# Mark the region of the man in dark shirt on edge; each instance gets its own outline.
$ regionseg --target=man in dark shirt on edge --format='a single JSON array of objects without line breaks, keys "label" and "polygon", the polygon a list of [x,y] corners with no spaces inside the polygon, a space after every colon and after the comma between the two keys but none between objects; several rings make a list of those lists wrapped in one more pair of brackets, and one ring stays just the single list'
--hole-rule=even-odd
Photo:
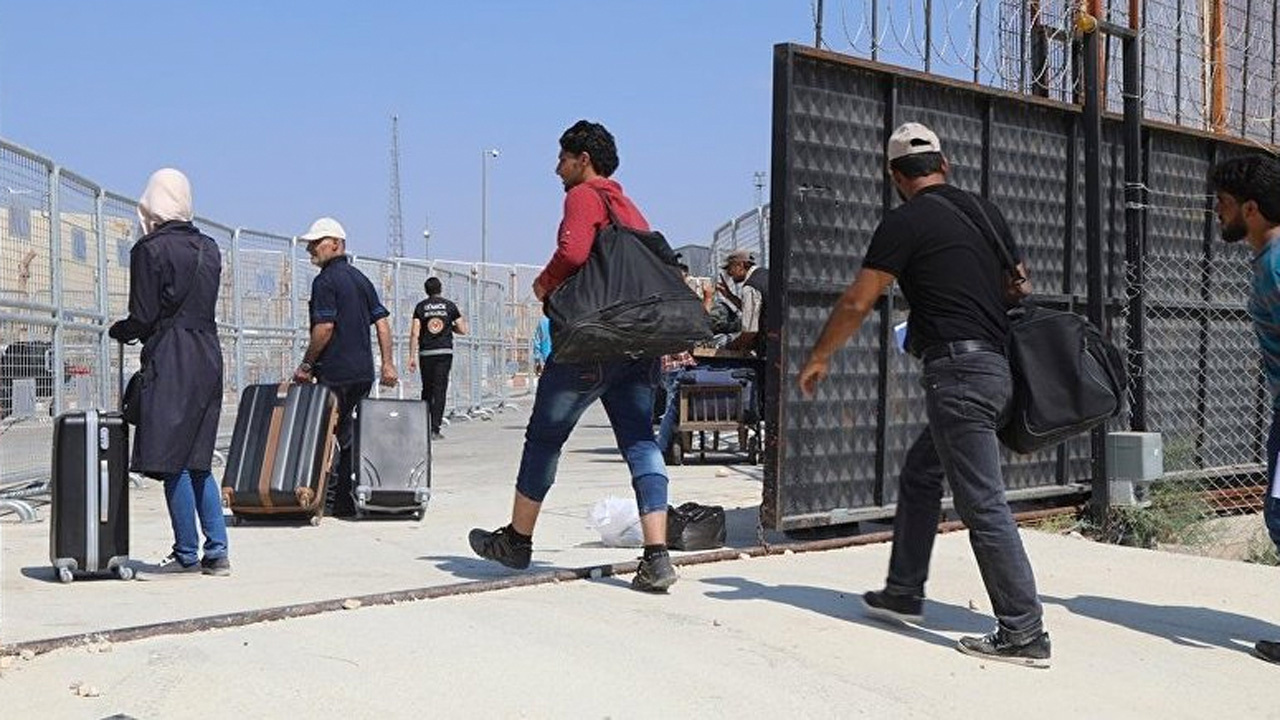
[{"label": "man in dark shirt on edge", "polygon": [[334,482],[327,492],[327,513],[336,517],[352,517],[355,513],[352,479],[353,413],[361,399],[368,396],[374,377],[369,325],[375,325],[381,354],[380,383],[393,388],[399,380],[393,359],[388,310],[381,304],[375,288],[365,275],[351,265],[345,254],[345,231],[335,219],[319,218],[300,239],[306,242],[311,262],[322,269],[312,283],[309,307],[310,323],[310,342],[292,379],[297,383],[321,382],[337,396],[339,417],[336,432],[340,453]]},{"label": "man in dark shirt on edge", "polygon": [[417,304],[414,310],[410,336],[410,347],[414,349],[409,361],[409,371],[414,372],[421,363],[422,400],[429,401],[432,439],[442,439],[441,428],[453,356],[453,334],[465,335],[468,331],[466,320],[462,316],[455,303],[442,297],[442,283],[437,277],[429,277],[423,285],[428,297]]},{"label": "man in dark shirt on edge", "polygon": [[[893,133],[888,144],[889,175],[905,204],[889,212],[875,232],[859,273],[837,302],[798,380],[803,394],[810,397],[828,373],[829,359],[858,329],[885,289],[897,278],[911,309],[908,324],[908,349],[923,361],[922,383],[926,394],[928,426],[908,451],[902,471],[887,584],[883,590],[862,595],[867,613],[899,620],[920,621],[930,558],[939,520],[943,475],[949,479],[957,512],[969,529],[969,539],[998,622],[996,630],[983,637],[962,637],[956,648],[969,655],[1036,667],[1049,667],[1051,650],[1032,571],[1005,495],[997,430],[1007,419],[1011,397],[1010,367],[1003,353],[1008,327],[1006,312],[1006,275],[995,249],[978,228],[984,226],[980,208],[989,216],[1026,277],[1020,255],[1001,214],[991,203],[945,183],[949,168],[936,135],[923,125],[908,122]],[[954,210],[938,198],[954,203]]]},{"label": "man in dark shirt on edge", "polygon": [[[543,500],[553,482],[561,449],[583,412],[598,398],[605,405],[619,448],[628,462],[640,515],[645,549],[631,588],[648,592],[665,592],[677,579],[666,548],[667,474],[651,426],[658,362],[657,358],[599,363],[559,364],[553,354],[546,364],[537,389],[517,478],[511,523],[493,532],[475,528],[469,535],[470,546],[480,556],[520,570],[530,565],[533,532]],[[608,205],[620,224],[639,230],[649,230],[647,221],[611,176],[619,163],[613,137],[602,125],[580,120],[561,136],[556,174],[562,179],[566,194],[555,254],[534,283],[534,294],[541,300],[585,264],[599,228],[608,223]]]}]

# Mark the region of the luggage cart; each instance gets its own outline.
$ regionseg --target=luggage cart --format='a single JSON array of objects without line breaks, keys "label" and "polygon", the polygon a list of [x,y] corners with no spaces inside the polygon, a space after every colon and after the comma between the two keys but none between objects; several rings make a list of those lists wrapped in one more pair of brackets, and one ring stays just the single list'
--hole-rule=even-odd
[{"label": "luggage cart", "polygon": [[[721,452],[722,434],[736,433],[738,442],[738,453],[745,453],[748,464],[758,464],[761,459],[761,424],[757,404],[759,389],[756,362],[724,359],[707,364],[700,358],[700,368],[690,371],[690,380],[677,383],[676,421],[670,446],[664,449],[664,457],[670,465],[683,465],[690,453],[697,452],[699,461],[705,461],[708,452]],[[716,380],[711,373],[720,376]]]}]

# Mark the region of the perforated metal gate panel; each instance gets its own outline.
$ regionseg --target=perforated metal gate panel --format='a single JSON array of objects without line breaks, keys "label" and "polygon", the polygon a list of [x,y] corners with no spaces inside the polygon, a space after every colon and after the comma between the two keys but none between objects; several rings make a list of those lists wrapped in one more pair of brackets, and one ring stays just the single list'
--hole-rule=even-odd
[{"label": "perforated metal gate panel", "polygon": [[[891,516],[897,496],[897,476],[910,443],[927,427],[918,361],[896,350],[890,326],[907,318],[905,304],[895,288],[831,362],[831,373],[812,400],[800,397],[797,376],[836,299],[854,276],[883,212],[899,203],[886,179],[884,149],[888,134],[902,121],[923,122],[938,133],[951,166],[950,183],[988,197],[1001,209],[1018,241],[1041,302],[1083,311],[1085,303],[1084,153],[1077,108],[978,87],[794,45],[775,47],[770,255],[770,376],[766,384],[768,431],[762,516],[767,527],[789,529]],[[1144,361],[1147,365],[1147,407],[1159,430],[1187,436],[1197,456],[1256,458],[1254,429],[1261,424],[1256,357],[1243,308],[1238,248],[1206,247],[1205,209],[1188,214],[1151,212],[1146,220],[1148,253],[1163,262],[1147,262]],[[1102,128],[1104,303],[1113,340],[1124,350],[1134,307],[1126,264],[1123,149],[1119,122],[1109,118]],[[1082,435],[1057,448],[1024,457],[1006,453],[1005,480],[1011,497],[1045,497],[1085,492],[1091,479],[1090,438]],[[1146,128],[1150,187],[1206,198],[1205,179],[1217,141],[1167,128]],[[1130,416],[1123,412],[1110,427],[1126,430]]]}]

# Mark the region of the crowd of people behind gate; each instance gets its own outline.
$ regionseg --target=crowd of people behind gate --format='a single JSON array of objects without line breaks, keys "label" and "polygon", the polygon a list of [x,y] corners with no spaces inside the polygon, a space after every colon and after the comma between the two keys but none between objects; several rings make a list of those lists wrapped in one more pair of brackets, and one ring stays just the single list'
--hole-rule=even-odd
[{"label": "crowd of people behind gate", "polygon": [[[890,562],[884,587],[860,597],[866,613],[906,623],[922,619],[931,553],[941,512],[944,479],[949,483],[996,617],[996,628],[986,636],[962,637],[956,649],[971,656],[1047,668],[1052,655],[1033,572],[1003,488],[997,431],[1007,419],[1011,400],[1010,366],[1005,354],[1010,297],[1030,293],[1029,271],[1000,209],[985,199],[948,184],[949,163],[938,135],[922,124],[907,122],[887,140],[887,178],[903,202],[880,220],[856,275],[837,301],[797,377],[806,398],[819,393],[833,356],[854,335],[889,285],[898,283],[910,306],[905,349],[922,363],[927,426],[909,448],[901,471]],[[221,397],[222,360],[213,318],[221,267],[216,245],[192,224],[190,186],[180,172],[165,169],[152,176],[138,208],[145,235],[132,250],[129,316],[111,327],[111,338],[143,342],[142,410],[132,451],[131,469],[163,482],[175,539],[171,554],[151,572],[156,575],[230,574],[227,535],[210,469]],[[494,530],[472,529],[468,541],[478,556],[519,570],[530,566],[536,522],[555,475],[562,447],[587,407],[601,400],[628,467],[640,514],[645,548],[631,587],[645,592],[664,592],[678,580],[666,546],[668,479],[660,448],[671,436],[666,417],[656,439],[652,417],[655,386],[692,362],[687,355],[582,363],[557,363],[549,322],[540,322],[533,347],[539,380],[518,468],[510,521]],[[351,411],[375,382],[397,384],[387,312],[370,281],[346,260],[344,228],[332,218],[321,218],[301,237],[320,272],[313,282],[308,346],[292,378],[296,383],[322,382],[337,395],[339,457],[330,515],[351,514]],[[1275,481],[1280,442],[1280,250],[1280,160],[1251,154],[1221,162],[1211,174],[1223,239],[1252,246],[1254,281],[1249,303],[1276,411],[1266,445],[1270,487],[1263,516],[1272,538],[1280,548],[1280,487]],[[581,120],[563,133],[555,171],[564,185],[565,201],[554,253],[532,288],[542,301],[587,263],[598,233],[611,222],[647,232],[648,219],[612,177],[619,164],[614,137],[601,125]],[[469,331],[464,318],[433,277],[413,313],[409,371],[420,369],[432,436],[439,439],[454,336]],[[740,288],[736,294],[722,277],[715,290],[741,313],[741,330],[726,343],[732,348],[765,354],[769,276],[748,251],[734,251],[721,268]],[[1017,263],[1012,284],[992,243],[1002,243]],[[1256,653],[1280,663],[1280,642],[1258,641]],[[381,353],[381,367],[375,378],[369,326],[374,326]],[[689,285],[712,313],[712,290],[695,281]],[[201,553],[196,518],[205,538]]]}]

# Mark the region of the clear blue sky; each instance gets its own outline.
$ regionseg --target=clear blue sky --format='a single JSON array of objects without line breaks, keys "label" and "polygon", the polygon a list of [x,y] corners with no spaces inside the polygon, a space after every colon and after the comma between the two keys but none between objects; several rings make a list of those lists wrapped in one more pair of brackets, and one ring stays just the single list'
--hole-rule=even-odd
[{"label": "clear blue sky", "polygon": [[615,176],[672,243],[706,242],[717,225],[754,205],[753,172],[769,170],[772,44],[812,41],[811,0],[560,0],[417,2],[299,0],[263,2],[0,0],[0,136],[36,151],[111,189],[136,198],[150,172],[165,165],[182,169],[192,179],[198,213],[223,223],[296,235],[318,215],[332,214],[345,224],[355,253],[384,255],[389,191],[390,115],[400,115],[401,177],[407,255],[422,257],[424,218],[429,214],[434,258],[479,259],[481,150],[496,146],[502,154],[489,165],[489,254],[491,261],[542,264],[551,253],[564,190],[552,173],[560,132],[581,117],[606,123],[618,140],[622,165]]}]

